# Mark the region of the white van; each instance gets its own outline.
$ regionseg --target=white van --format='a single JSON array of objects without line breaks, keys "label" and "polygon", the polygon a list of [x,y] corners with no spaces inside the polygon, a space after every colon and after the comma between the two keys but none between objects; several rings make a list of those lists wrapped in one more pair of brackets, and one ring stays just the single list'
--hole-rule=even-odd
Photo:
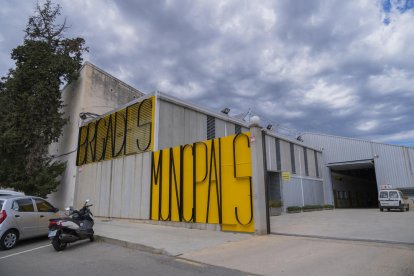
[{"label": "white van", "polygon": [[407,211],[409,211],[409,207],[408,198],[403,196],[402,192],[398,190],[394,189],[389,189],[385,190],[380,190],[378,201],[380,211],[382,211],[385,209],[389,210],[392,209],[398,209],[402,212]]}]

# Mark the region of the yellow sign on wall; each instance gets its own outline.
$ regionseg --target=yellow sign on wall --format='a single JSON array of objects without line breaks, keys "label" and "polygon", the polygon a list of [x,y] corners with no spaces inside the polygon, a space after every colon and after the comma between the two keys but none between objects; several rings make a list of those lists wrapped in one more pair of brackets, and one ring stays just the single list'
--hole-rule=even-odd
[{"label": "yellow sign on wall", "polygon": [[220,224],[223,231],[254,232],[252,176],[250,143],[249,132],[235,135],[162,150],[153,153],[151,171],[151,203],[150,218],[154,220]]},{"label": "yellow sign on wall", "polygon": [[290,181],[291,179],[291,173],[289,172],[282,172],[282,179],[285,181]]},{"label": "yellow sign on wall", "polygon": [[155,96],[129,106],[92,122],[80,128],[79,133],[77,159],[77,166],[85,164],[107,160],[120,156],[152,150],[154,137],[153,128],[155,109]]}]

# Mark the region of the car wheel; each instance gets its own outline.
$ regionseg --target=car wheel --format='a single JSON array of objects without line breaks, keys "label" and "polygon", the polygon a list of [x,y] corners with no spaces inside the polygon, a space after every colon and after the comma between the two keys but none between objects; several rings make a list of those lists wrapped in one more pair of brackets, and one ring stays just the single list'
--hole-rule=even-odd
[{"label": "car wheel", "polygon": [[409,205],[407,205],[406,211],[409,211]]},{"label": "car wheel", "polygon": [[92,236],[90,236],[89,240],[90,238],[90,242],[94,242],[95,239],[93,234]]},{"label": "car wheel", "polygon": [[405,212],[405,208],[403,206],[400,210],[401,212]]},{"label": "car wheel", "polygon": [[383,208],[380,208],[380,211],[383,212]]},{"label": "car wheel", "polygon": [[7,250],[13,248],[16,244],[18,240],[18,232],[14,230],[9,230],[4,233],[0,240],[0,247],[5,250]]},{"label": "car wheel", "polygon": [[60,240],[58,236],[55,236],[52,240],[52,244],[53,248],[57,251],[61,251],[65,249],[67,245],[67,243],[65,243]]}]

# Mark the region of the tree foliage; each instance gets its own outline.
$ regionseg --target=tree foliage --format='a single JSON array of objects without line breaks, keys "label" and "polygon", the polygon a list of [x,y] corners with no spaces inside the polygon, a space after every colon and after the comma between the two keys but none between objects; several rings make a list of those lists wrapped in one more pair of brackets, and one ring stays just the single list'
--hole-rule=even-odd
[{"label": "tree foliage", "polygon": [[61,7],[48,0],[41,6],[37,4],[34,15],[29,18],[25,33],[24,42],[12,50],[11,57],[15,62],[15,68],[10,69],[8,75],[1,79],[0,86],[0,186],[12,188],[33,195],[45,196],[51,192],[55,191],[59,182],[59,176],[65,171],[65,163],[57,161],[50,155],[48,150],[51,143],[57,142],[67,121],[62,111],[63,104],[60,89],[63,85],[76,79],[82,62],[82,53],[86,50],[84,38],[65,38],[66,24],[66,18],[62,23],[58,23]]}]

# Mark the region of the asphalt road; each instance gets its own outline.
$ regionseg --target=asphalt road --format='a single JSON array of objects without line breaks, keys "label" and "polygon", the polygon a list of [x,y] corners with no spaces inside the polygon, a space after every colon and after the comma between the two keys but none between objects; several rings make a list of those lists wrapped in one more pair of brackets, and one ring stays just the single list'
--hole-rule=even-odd
[{"label": "asphalt road", "polygon": [[101,242],[90,243],[89,241],[83,241],[69,245],[63,252],[55,252],[47,238],[41,238],[22,242],[12,250],[0,251],[0,275],[11,275],[15,276],[24,275],[34,276],[39,275],[140,275],[244,275],[245,273],[235,270],[203,264],[183,259],[143,252]]}]

